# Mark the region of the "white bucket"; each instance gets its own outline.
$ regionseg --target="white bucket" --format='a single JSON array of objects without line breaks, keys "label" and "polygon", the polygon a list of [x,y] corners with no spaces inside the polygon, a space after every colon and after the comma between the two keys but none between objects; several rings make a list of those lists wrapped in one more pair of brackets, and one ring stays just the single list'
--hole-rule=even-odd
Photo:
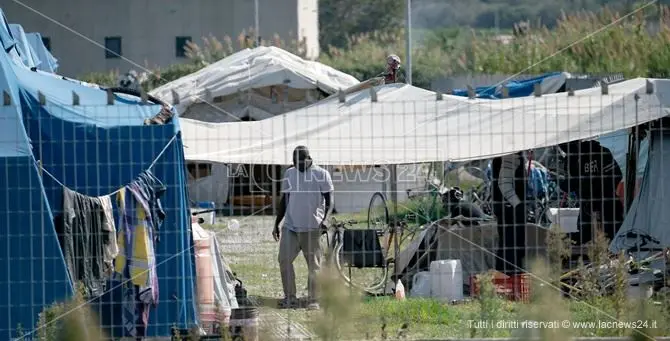
[{"label": "white bucket", "polygon": [[549,208],[546,214],[552,225],[557,224],[565,233],[578,232],[578,220],[580,209],[578,208]]},{"label": "white bucket", "polygon": [[463,299],[463,275],[461,261],[457,259],[450,260],[440,260],[431,262],[430,266],[431,282],[431,296],[437,299],[451,301]]}]

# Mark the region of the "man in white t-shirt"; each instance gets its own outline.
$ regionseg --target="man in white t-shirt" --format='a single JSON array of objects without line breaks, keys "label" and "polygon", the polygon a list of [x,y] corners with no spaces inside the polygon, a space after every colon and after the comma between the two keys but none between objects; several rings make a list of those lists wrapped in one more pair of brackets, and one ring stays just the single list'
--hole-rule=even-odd
[{"label": "man in white t-shirt", "polygon": [[[280,242],[278,259],[279,263],[284,294],[284,298],[280,303],[281,308],[293,308],[297,306],[295,275],[293,262],[301,250],[306,260],[309,272],[308,281],[308,309],[319,309],[316,294],[316,276],[320,267],[319,258],[321,252],[319,242],[322,227],[332,206],[332,198],[333,186],[331,176],[328,171],[314,164],[308,150],[305,146],[298,146],[293,153],[293,167],[286,170],[282,183],[282,195],[273,233],[274,239]],[[283,219],[283,227],[279,229]]]}]

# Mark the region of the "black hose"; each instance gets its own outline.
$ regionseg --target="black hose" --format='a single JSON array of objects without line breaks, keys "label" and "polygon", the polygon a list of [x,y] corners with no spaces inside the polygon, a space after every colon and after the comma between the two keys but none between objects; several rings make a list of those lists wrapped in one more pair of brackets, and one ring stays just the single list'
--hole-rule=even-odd
[{"label": "black hose", "polygon": [[[142,96],[141,92],[136,90],[122,87],[110,87],[112,88],[108,88],[105,90],[110,90],[114,93],[119,93],[134,96],[141,98]],[[170,107],[167,103],[154,96],[147,94],[147,100],[155,104],[166,106]]]}]

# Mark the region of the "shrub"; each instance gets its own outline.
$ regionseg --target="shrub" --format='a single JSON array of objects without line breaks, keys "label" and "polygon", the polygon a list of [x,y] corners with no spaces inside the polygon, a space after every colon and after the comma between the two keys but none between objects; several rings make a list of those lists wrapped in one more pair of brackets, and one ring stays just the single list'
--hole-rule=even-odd
[{"label": "shrub", "polygon": [[[509,45],[493,44],[488,40],[478,39],[473,41],[475,71],[490,73],[538,73],[554,71],[562,71],[592,73],[622,72],[628,77],[666,75],[670,60],[670,51],[667,46],[670,40],[667,9],[663,8],[662,20],[658,20],[658,14],[654,15],[654,23],[648,22],[649,11],[643,9],[631,17],[622,18],[619,14],[606,9],[598,14],[585,12],[563,17],[558,21],[555,29],[551,31],[543,28],[530,29],[527,35],[516,39]],[[657,21],[661,22],[660,33],[656,34],[651,29]]]},{"label": "shrub", "polygon": [[42,341],[69,341],[80,340],[101,341],[107,339],[100,327],[98,317],[88,307],[82,293],[82,287],[78,286],[74,296],[69,302],[57,302],[46,308],[39,314],[36,332],[36,339]]}]

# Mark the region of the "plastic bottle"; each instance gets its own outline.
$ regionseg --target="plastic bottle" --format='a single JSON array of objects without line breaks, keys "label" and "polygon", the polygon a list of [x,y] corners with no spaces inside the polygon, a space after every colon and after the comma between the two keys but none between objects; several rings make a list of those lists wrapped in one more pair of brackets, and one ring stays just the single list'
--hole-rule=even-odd
[{"label": "plastic bottle", "polygon": [[228,223],[228,228],[231,230],[236,230],[240,228],[240,224],[238,220],[234,219],[231,219]]},{"label": "plastic bottle", "polygon": [[405,290],[404,286],[401,281],[402,280],[398,280],[395,290],[395,298],[398,300],[404,300],[405,298]]}]

